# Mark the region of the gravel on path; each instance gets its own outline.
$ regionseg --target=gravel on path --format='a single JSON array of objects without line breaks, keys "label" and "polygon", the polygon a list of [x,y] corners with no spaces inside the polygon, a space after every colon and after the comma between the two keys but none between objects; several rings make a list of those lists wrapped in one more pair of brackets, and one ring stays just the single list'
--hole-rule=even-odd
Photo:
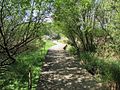
[{"label": "gravel on path", "polygon": [[97,82],[90,73],[87,72],[86,69],[83,69],[79,61],[77,60],[75,60],[75,58],[67,53],[63,48],[65,45],[66,44],[62,44],[60,43],[54,46],[49,49],[45,59],[45,61],[43,65],[42,70],[40,77],[40,79],[38,83],[37,89],[35,90],[105,90],[101,87],[102,85],[102,84]]}]

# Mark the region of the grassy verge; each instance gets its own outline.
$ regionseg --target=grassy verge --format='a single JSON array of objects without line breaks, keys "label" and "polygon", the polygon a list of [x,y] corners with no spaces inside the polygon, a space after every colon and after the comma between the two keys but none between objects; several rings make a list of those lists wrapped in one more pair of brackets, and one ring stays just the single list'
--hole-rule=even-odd
[{"label": "grassy verge", "polygon": [[47,41],[44,43],[45,45],[37,47],[38,48],[32,49],[30,50],[22,53],[16,58],[17,60],[14,65],[8,67],[8,72],[4,73],[6,74],[2,76],[5,76],[1,78],[4,78],[5,82],[4,84],[3,82],[4,87],[1,88],[4,90],[27,90],[28,88],[28,72],[30,67],[31,67],[32,75],[32,90],[35,90],[37,83],[40,73],[42,63],[47,52],[48,48],[49,48],[53,45],[54,45],[51,41]]},{"label": "grassy verge", "polygon": [[114,82],[118,84],[120,84],[120,77],[119,79],[120,73],[120,63],[119,59],[118,61],[111,60],[107,60],[101,59],[98,57],[94,55],[96,54],[87,52],[85,53],[81,53],[80,58],[83,63],[84,68],[85,68],[91,73],[95,75],[96,75],[97,79],[105,83]]},{"label": "grassy verge", "polygon": [[[106,89],[104,90],[111,90],[111,88],[114,88],[116,90],[120,90],[120,77],[119,79],[120,75],[120,60],[116,60],[116,58],[114,59],[113,57],[109,58],[105,58],[98,55],[98,53],[86,52],[80,52],[80,54],[78,60],[80,60],[81,63],[83,67],[84,68],[96,78],[97,81],[98,79],[98,81],[103,83],[103,87],[105,84]],[[76,50],[75,48],[70,46],[68,49],[68,50],[71,54],[75,54],[76,56],[75,52],[76,54]],[[102,54],[106,54],[105,52]]]}]

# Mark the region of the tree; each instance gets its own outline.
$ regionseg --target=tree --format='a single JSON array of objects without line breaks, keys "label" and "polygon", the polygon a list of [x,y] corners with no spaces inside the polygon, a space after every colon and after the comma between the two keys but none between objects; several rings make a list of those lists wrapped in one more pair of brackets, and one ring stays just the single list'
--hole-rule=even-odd
[{"label": "tree", "polygon": [[[62,0],[58,0],[57,2],[56,0],[55,6],[56,10],[55,11],[55,20],[60,22],[65,29],[63,31],[66,35],[72,42],[76,48],[80,48],[82,45],[83,50],[86,51],[95,51],[98,45],[99,40],[101,37],[104,38],[104,41],[101,41],[105,43],[107,41],[113,42],[115,44],[116,41],[115,41],[113,36],[112,35],[113,32],[115,32],[115,30],[111,28],[113,27],[118,27],[116,28],[117,30],[119,26],[118,24],[119,20],[119,10],[118,6],[119,1],[103,0],[105,1],[99,0],[82,0],[80,1],[76,0],[72,0],[70,1],[66,0],[66,2],[65,2]],[[71,34],[73,35],[74,39],[71,39]],[[114,21],[116,22],[117,21],[117,23],[115,24]],[[111,25],[114,25],[114,26],[111,27]],[[118,18],[117,20],[115,18]],[[109,37],[108,39],[106,38]],[[117,32],[118,34],[118,31]]]},{"label": "tree", "polygon": [[[92,27],[93,24],[89,22],[92,22],[92,17],[89,16],[91,15],[89,15],[91,11],[89,11],[93,8],[93,4],[92,6],[91,1],[87,0],[80,1],[74,0],[68,1],[66,0],[66,3],[63,4],[62,0],[61,0],[61,4],[59,1],[55,3],[57,4],[56,7],[57,9],[55,13],[56,16],[55,19],[61,21],[59,22],[63,22],[65,25],[64,24],[66,30],[65,31],[67,36],[70,37],[71,37],[71,33],[74,36],[74,39],[71,40],[76,48],[77,48],[77,49],[79,53],[79,49],[82,44],[83,49],[87,51],[94,51],[95,47],[95,45],[93,43],[93,36],[91,32],[89,32]],[[70,33],[68,33],[69,31]],[[63,7],[65,8],[62,8]]]},{"label": "tree", "polygon": [[[76,48],[77,52],[83,51],[84,53],[81,52],[81,60],[85,59],[84,63],[88,70],[92,71],[93,74],[95,74],[97,70],[101,72],[97,72],[102,76],[108,79],[108,81],[111,81],[117,83],[116,86],[118,83],[118,90],[119,90],[120,85],[119,74],[120,67],[119,69],[120,50],[120,30],[119,32],[120,26],[120,1],[118,0],[57,0],[55,3],[54,8],[55,6],[55,11],[54,20],[55,20],[60,23],[59,24],[63,28],[63,33],[67,36],[69,40],[75,48]],[[105,65],[107,70],[103,70],[106,68],[103,68]],[[112,61],[112,64],[109,64],[109,59],[111,63]],[[79,53],[76,54],[79,55]],[[108,65],[109,67],[106,66]],[[112,71],[111,69],[112,66]],[[82,55],[83,53],[83,57]],[[94,58],[95,56],[95,60]],[[107,65],[106,63],[107,61]]]},{"label": "tree", "polygon": [[[18,79],[15,81],[21,82],[21,78],[25,76],[23,75],[21,76],[17,73],[22,74],[23,72],[21,73],[22,70],[27,71],[28,67],[27,65],[24,65],[24,62],[18,61],[17,55],[19,55],[28,48],[28,45],[34,40],[40,39],[41,43],[40,44],[42,43],[41,37],[45,31],[46,30],[45,25],[46,27],[46,18],[48,18],[51,16],[52,8],[52,0],[0,0],[0,89],[5,89],[8,87],[5,85],[8,85],[14,82],[15,80],[12,79]],[[22,64],[21,66],[18,66],[19,64],[18,63]],[[27,79],[27,77],[24,78]]]},{"label": "tree", "polygon": [[41,32],[41,27],[43,27],[45,21],[44,21],[47,16],[48,18],[48,16],[51,11],[51,1],[49,0],[43,1],[45,0],[30,0],[32,1],[26,0],[1,0],[0,3],[0,42],[0,65],[1,67],[12,64],[13,63],[17,60],[15,60],[15,56],[20,50],[20,49],[24,47],[25,45],[38,37],[39,37],[39,32]]}]

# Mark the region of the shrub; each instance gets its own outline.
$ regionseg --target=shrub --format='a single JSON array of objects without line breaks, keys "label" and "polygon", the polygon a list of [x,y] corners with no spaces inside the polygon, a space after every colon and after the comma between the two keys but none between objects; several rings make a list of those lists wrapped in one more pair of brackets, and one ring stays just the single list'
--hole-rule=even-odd
[{"label": "shrub", "polygon": [[94,54],[92,53],[86,52],[88,53],[81,53],[80,57],[82,61],[83,59],[84,63],[84,67],[89,71],[93,71],[94,74],[99,74],[100,76],[101,81],[108,82],[112,82],[110,81],[116,82],[120,84],[120,77],[119,79],[120,73],[120,61],[105,60],[100,59],[94,56]]}]

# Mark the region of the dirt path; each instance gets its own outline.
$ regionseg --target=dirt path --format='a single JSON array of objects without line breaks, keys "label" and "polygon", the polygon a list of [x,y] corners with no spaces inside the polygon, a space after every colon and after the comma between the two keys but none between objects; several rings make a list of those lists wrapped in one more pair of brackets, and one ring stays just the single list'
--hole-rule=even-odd
[{"label": "dirt path", "polygon": [[59,44],[54,46],[48,51],[48,55],[47,53],[46,57],[43,67],[41,75],[38,86],[36,90],[104,90],[100,87],[100,83],[97,83],[92,76],[93,75],[91,75],[84,69],[82,69],[80,64],[77,60],[76,61],[74,57],[69,55],[68,53],[63,50],[64,45],[63,44]]}]

